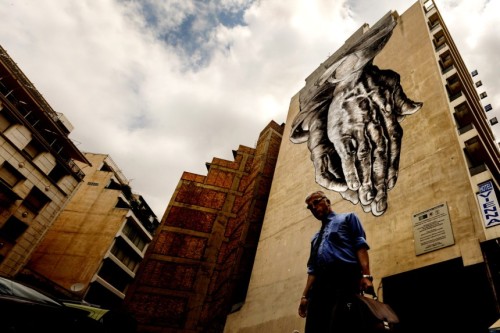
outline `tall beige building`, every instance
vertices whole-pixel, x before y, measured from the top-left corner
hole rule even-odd
[[[84,177],[81,166],[88,163],[85,157],[68,137],[73,127],[64,115],[53,110],[47,102],[9,56],[4,49],[0,46],[0,275],[12,277],[18,273],[27,262],[32,252],[50,227],[54,219],[64,207]],[[80,166],[76,165],[75,161],[81,162]]]
[[[85,173],[84,181],[67,205],[57,218],[42,241],[35,250],[23,274],[42,281],[50,281],[54,289],[62,291],[78,299],[110,308],[119,308],[129,285],[133,282],[137,271],[156,229],[159,225],[159,221],[142,196],[134,193],[127,179],[108,154],[85,153],[86,157],[92,165],[79,165]]]
[[[305,207],[304,199],[311,191],[322,190],[326,192],[337,212],[356,212],[366,229],[374,285],[379,295],[399,313],[405,332],[484,332],[499,316],[499,302],[500,223],[498,199],[500,179],[500,156],[473,81],[434,2],[419,0],[401,15],[392,11],[372,26],[364,25],[346,41],[344,45],[307,78],[304,88],[292,98],[282,141],[247,296],[242,307],[228,316],[225,333],[278,332],[303,332],[305,321],[296,313],[306,281],[306,266],[312,237],[320,225]]]

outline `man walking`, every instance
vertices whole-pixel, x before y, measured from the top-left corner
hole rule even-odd
[[[362,291],[369,292],[373,291],[372,277],[370,272],[368,251],[369,247],[363,227],[355,213],[348,213],[342,214],[334,212],[329,200],[322,191],[317,191],[310,194],[305,201],[313,216],[321,222],[321,228],[314,236],[311,242],[311,251],[307,266],[308,278],[303,292],[298,311],[301,317],[306,317],[306,324],[305,333],[340,333],[356,331],[349,317],[348,308],[353,295]]]

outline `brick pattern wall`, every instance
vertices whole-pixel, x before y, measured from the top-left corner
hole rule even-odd
[[[234,162],[216,158],[209,163],[207,176],[184,173],[165,213],[160,227],[137,274],[136,282],[129,288],[125,301],[126,308],[137,316],[141,332],[221,332],[227,315],[233,304],[244,301],[277,158],[284,126],[271,122],[260,134],[256,148],[241,146],[234,152]]]

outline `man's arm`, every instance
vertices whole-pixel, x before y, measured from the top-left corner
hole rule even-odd
[[[306,285],[302,294],[298,311],[300,317],[305,317],[307,313],[307,306],[308,302],[309,292],[315,280],[315,275],[313,275],[309,274],[307,280]]]
[[[362,276],[363,275],[367,275],[371,276],[369,264],[369,259],[368,250],[366,246],[361,246],[356,252],[356,256],[357,256],[361,271]],[[374,292],[373,286],[372,279],[367,277],[363,277],[360,281],[360,289],[365,292],[371,293]]]

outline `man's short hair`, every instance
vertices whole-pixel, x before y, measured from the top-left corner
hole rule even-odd
[[[319,195],[323,197],[328,199],[323,191],[319,190],[320,191],[316,191],[311,193],[307,196],[305,200],[306,202],[314,195]]]

